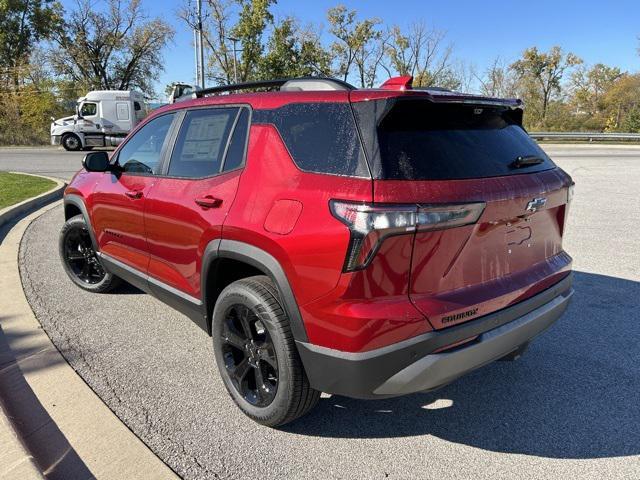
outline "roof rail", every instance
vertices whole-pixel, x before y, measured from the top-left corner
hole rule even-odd
[[[200,98],[209,95],[242,90],[252,90],[264,88],[279,88],[280,90],[299,91],[328,90],[351,90],[356,88],[346,82],[336,79],[325,77],[299,77],[297,78],[288,78],[247,82],[212,87],[201,89],[193,93],[192,98]]]

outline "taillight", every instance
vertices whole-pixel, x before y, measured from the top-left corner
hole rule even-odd
[[[462,204],[430,204],[426,205],[406,204],[364,204],[331,200],[330,206],[332,214],[350,229],[350,239],[343,271],[348,272],[363,269],[370,263],[384,239],[390,236],[399,235],[419,231],[440,230],[472,224],[476,222],[485,208],[485,202]]]

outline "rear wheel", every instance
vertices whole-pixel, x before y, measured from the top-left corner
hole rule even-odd
[[[61,138],[61,143],[64,149],[68,151],[77,151],[82,148],[82,144],[79,137],[74,134],[66,134]]]
[[[277,290],[271,281],[266,276],[256,276],[237,281],[225,288],[218,298],[214,311],[212,330],[213,343],[216,362],[226,388],[234,401],[245,414],[257,422],[272,427],[283,425],[305,414],[317,404],[321,394],[310,386],[296,349],[288,318],[280,305]]]
[[[59,236],[59,253],[66,273],[75,284],[88,291],[99,293],[110,291],[120,283],[120,279],[104,269],[97,256],[83,215],[77,215],[66,221]]]

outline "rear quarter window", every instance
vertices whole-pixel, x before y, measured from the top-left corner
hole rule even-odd
[[[350,105],[346,103],[295,103],[271,110],[254,110],[253,123],[269,123],[275,125],[279,132],[296,165],[303,171],[358,177],[370,177],[369,172],[357,131]]]

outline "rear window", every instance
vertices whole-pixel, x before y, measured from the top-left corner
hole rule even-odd
[[[358,136],[352,111],[348,103],[298,103],[285,105],[279,109],[254,111],[253,123],[270,123],[276,126],[296,164],[303,171],[360,177],[370,177],[363,151]]]
[[[553,168],[554,165],[544,152],[526,133],[509,110],[504,108],[474,106],[454,104],[434,104],[428,101],[398,101],[379,122],[377,128],[377,141],[379,148],[376,178],[407,180],[435,180],[477,178],[536,172]],[[513,162],[519,157],[540,157],[542,163],[514,169]]]

